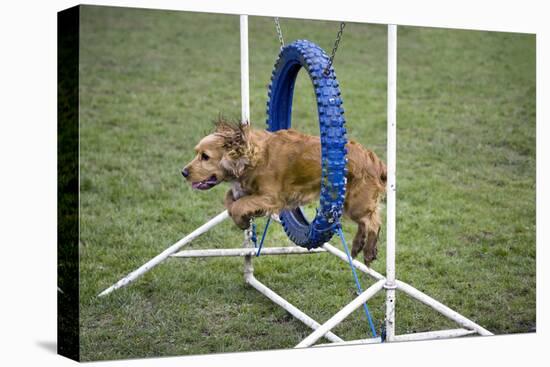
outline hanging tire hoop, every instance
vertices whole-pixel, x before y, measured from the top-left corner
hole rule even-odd
[[[303,67],[308,73],[312,82],[316,96],[321,140],[321,176],[320,205],[313,221],[309,223],[301,208],[281,211],[280,218],[284,229],[288,237],[296,244],[309,249],[318,247],[330,240],[339,226],[344,202],[347,170],[346,147],[347,141],[344,115],[338,82],[328,56],[318,45],[306,40],[297,40],[282,49],[275,64],[268,93],[267,112],[267,120],[268,130],[273,132],[282,129],[291,128],[291,114],[294,86],[298,72]]]

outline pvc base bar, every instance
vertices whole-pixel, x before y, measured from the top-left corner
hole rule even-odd
[[[452,338],[465,336],[469,335],[476,334],[476,330],[460,329],[447,329],[449,330],[434,331],[426,332],[422,332],[409,334],[395,335],[393,341],[397,342],[406,341],[431,340]]]
[[[346,341],[342,342],[326,343],[313,345],[312,347],[319,347],[334,346],[349,345],[370,344],[377,344],[382,342],[381,337],[375,337],[377,338],[362,339]]]

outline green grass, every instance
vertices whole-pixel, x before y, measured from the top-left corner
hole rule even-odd
[[[130,286],[99,300],[95,295],[224,209],[224,184],[207,192],[195,192],[181,180],[180,169],[193,155],[192,147],[210,128],[220,112],[229,117],[240,116],[239,20],[237,16],[115,8],[83,7],[81,20],[80,85],[80,184],[81,191],[80,292],[81,358],[96,360],[292,348],[311,331],[243,282],[242,258],[168,260]],[[397,276],[497,334],[528,332],[535,327],[535,39],[533,35],[408,27],[399,27],[398,132]],[[386,27],[381,25],[348,24],[334,64],[341,85],[349,135],[386,159]],[[354,284],[347,264],[333,257],[322,255],[259,258],[254,264],[257,277],[314,318],[323,322],[354,297]],[[250,17],[251,118],[254,126],[264,128],[266,89],[279,46],[274,27],[270,18]],[[406,333],[455,327],[454,323],[398,292],[397,333]],[[285,40],[308,38],[330,51],[338,27],[337,23],[282,19]],[[318,131],[312,88],[306,75],[299,74],[294,101],[294,126],[310,134]],[[191,249],[241,247],[243,235],[229,220],[191,243]],[[370,331],[361,308],[334,330],[345,339],[368,337]],[[265,246],[291,245],[280,228],[272,226]],[[384,318],[383,296],[376,296],[368,305],[378,325]],[[382,229],[379,258],[372,267],[384,274],[386,233]],[[348,221],[343,228],[350,241],[355,229]],[[361,275],[364,289],[373,281]]]

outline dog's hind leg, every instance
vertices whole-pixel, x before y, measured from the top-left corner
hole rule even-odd
[[[381,224],[377,210],[369,213],[363,217],[356,221],[358,225],[358,229],[353,241],[352,251],[351,253],[352,257],[356,257],[359,252],[363,251],[365,265],[368,265],[377,258],[377,243],[381,225]]]
[[[378,206],[376,198],[371,198],[370,203],[372,205],[365,205],[365,200],[357,200],[346,207],[346,213],[353,221],[357,223],[358,229],[353,241],[351,254],[354,258],[362,251],[364,255],[365,264],[369,265],[374,260],[377,258],[377,244],[381,223]]]
[[[367,241],[366,245],[363,249],[364,260],[366,265],[368,265],[377,258],[377,250],[378,252],[377,244],[381,226],[381,222],[380,220],[378,211],[368,213],[368,220]]]
[[[357,232],[354,238],[352,248],[351,254],[354,259],[360,251],[364,248],[365,242],[367,238],[367,225],[366,221],[362,220],[358,220],[357,223],[358,227]]]

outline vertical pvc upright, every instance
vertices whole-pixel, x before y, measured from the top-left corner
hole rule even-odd
[[[241,65],[241,93],[242,109],[241,122],[244,124],[249,124],[250,122],[249,90],[249,63],[248,40],[248,15],[240,15],[240,43],[241,59],[240,57]]]
[[[240,47],[241,55],[240,59],[241,65],[241,103],[242,107],[241,122],[243,124],[250,124],[249,88],[249,64],[248,41],[248,15],[240,15]],[[252,255],[244,256],[244,276],[246,281],[253,276],[253,272]],[[252,235],[252,227],[244,231],[244,238],[243,245],[245,248],[252,247],[251,239]]]
[[[397,25],[388,25],[388,63],[387,70],[388,74],[387,97],[387,205],[387,234],[386,275],[386,339],[391,342],[395,335],[395,292],[396,284],[395,279],[396,221],[396,150],[397,146],[396,137],[396,125],[397,121],[396,116],[397,80]]]

